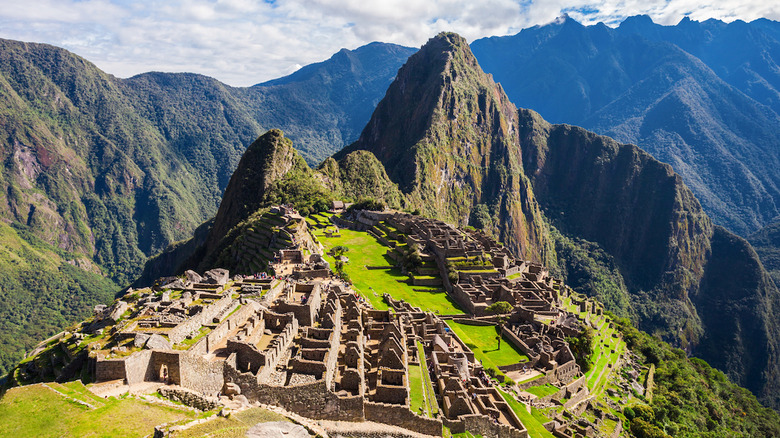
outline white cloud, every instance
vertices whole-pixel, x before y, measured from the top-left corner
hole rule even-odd
[[[697,0],[484,0],[479,2],[459,0],[386,0],[379,2],[360,0],[170,0],[162,3],[154,0],[125,1],[121,0],[0,0],[0,37],[48,43],[69,49],[93,62],[108,72],[123,77],[147,71],[188,71],[209,75],[235,86],[250,85],[287,74],[303,65],[324,60],[342,47],[353,48],[377,40],[418,47],[441,30],[455,31],[470,40],[486,36],[513,34],[526,27],[549,22],[565,11],[585,25],[601,21],[613,26],[629,15],[647,14],[660,24],[676,24],[684,15],[696,20],[714,18],[729,21],[740,19],[747,21],[762,17],[780,20],[780,4],[763,0],[719,0],[718,4],[703,5]]]

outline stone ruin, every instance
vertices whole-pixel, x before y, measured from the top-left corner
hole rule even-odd
[[[453,432],[469,431],[486,436],[528,437],[526,430],[467,345],[452,332],[441,317],[385,295],[390,310],[375,310],[353,290],[333,277],[319,253],[303,262],[303,251],[292,249],[278,253],[278,261],[297,265],[296,270],[283,278],[270,276],[240,276],[231,281],[223,269],[202,275],[190,271],[183,277],[163,283],[181,288],[174,290],[163,287],[146,295],[137,292],[107,308],[96,308],[91,330],[111,326],[106,347],[92,351],[92,368],[97,382],[120,381],[130,385],[143,382],[175,384],[216,400],[219,395],[279,406],[309,418],[348,421],[372,421],[399,426],[431,435],[440,435],[444,424]],[[504,300],[514,307],[502,329],[504,338],[527,356],[528,360],[502,370],[534,369],[577,401],[587,395],[582,374],[564,337],[578,334],[583,324],[577,316],[562,310],[561,301],[567,297],[580,309],[597,314],[602,310],[592,302],[578,298],[539,264],[516,260],[501,245],[479,232],[458,230],[442,222],[399,213],[360,213],[351,219],[365,229],[390,224],[442,271],[454,260],[465,261],[480,260],[477,270],[464,263],[454,285],[444,280],[445,290],[481,324],[496,324],[484,313],[489,305]],[[410,412],[409,366],[419,366],[429,375],[440,411],[438,418],[429,418]],[[325,270],[322,276],[303,275],[313,270]]]

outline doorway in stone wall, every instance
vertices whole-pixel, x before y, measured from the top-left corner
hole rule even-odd
[[[168,384],[169,378],[168,369],[167,365],[162,365],[159,372],[159,381]]]

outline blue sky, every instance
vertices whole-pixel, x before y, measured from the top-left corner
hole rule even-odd
[[[353,49],[375,40],[418,47],[430,37],[443,30],[460,33],[470,41],[485,36],[514,34],[523,28],[552,21],[564,11],[585,25],[603,22],[613,26],[632,14],[649,14],[659,24],[675,24],[686,15],[697,21],[714,18],[729,22],[738,19],[749,21],[762,17],[780,20],[780,2],[765,0],[722,0],[706,6],[696,0],[547,0],[543,1],[505,0],[273,0],[269,1],[235,0],[0,0],[0,37],[25,41],[48,43],[68,49],[84,57],[105,71],[120,77],[128,77],[145,71],[192,72],[208,75],[234,86],[246,86],[285,75],[304,65],[326,59],[343,47]]]

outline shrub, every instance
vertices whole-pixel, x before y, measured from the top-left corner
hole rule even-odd
[[[515,309],[512,305],[505,301],[499,301],[489,306],[485,309],[486,313],[493,315],[504,314],[512,312]]]
[[[373,198],[362,198],[357,202],[351,205],[348,209],[349,212],[356,210],[384,211],[385,205],[383,201],[377,200]]]

